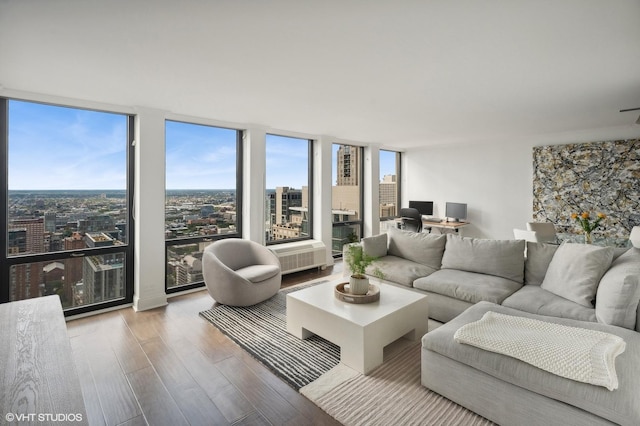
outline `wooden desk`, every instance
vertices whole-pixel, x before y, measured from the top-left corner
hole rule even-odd
[[[88,424],[85,406],[59,297],[56,295],[0,304],[0,424],[18,424],[59,425],[63,424],[84,425]]]
[[[440,222],[430,222],[423,219],[422,222],[423,226],[423,230],[428,229],[431,231],[431,228],[445,229],[452,230],[458,233],[460,229],[470,224],[470,222],[448,222],[444,221]],[[398,228],[402,229],[402,218],[396,218],[395,221]]]
[[[423,229],[431,228],[444,229],[448,229],[457,232],[462,228],[471,224],[468,222],[431,222],[423,220]]]

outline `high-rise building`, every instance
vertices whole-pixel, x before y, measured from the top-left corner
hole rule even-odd
[[[43,282],[43,272],[42,263],[38,262],[33,263],[27,263],[15,265],[10,268],[10,291],[9,300],[12,301],[22,300],[42,296]]]
[[[275,191],[268,194],[268,203],[267,207],[270,235],[268,235],[268,240],[278,240],[298,237],[310,234],[308,219],[308,187],[303,186],[301,190],[297,190],[289,187],[277,187]]]
[[[83,280],[83,258],[70,258],[64,260],[65,275],[64,284],[64,293],[68,298],[67,303],[68,301],[70,307],[76,306],[81,303],[81,295],[76,290],[76,286],[82,286]],[[81,249],[86,248],[86,244],[83,235],[78,232],[74,232],[70,237],[66,237],[63,241],[63,246],[65,251]]]
[[[206,204],[201,206],[201,209],[200,214],[202,218],[207,218],[214,214],[215,212],[214,206],[210,204]]]
[[[336,153],[336,183],[332,188],[332,217],[334,223],[341,222],[356,221],[362,219],[361,202],[361,188],[360,184],[361,174],[361,148],[356,146],[346,145],[340,145]],[[348,226],[334,226],[332,229],[332,252],[335,254],[341,254],[343,245],[356,239],[359,238],[359,225],[352,225]]]
[[[59,232],[50,232],[46,231],[44,234],[44,247],[46,252],[58,251],[62,251],[64,244],[64,240],[63,242],[64,237],[63,233]]]
[[[13,255],[26,252],[27,240],[27,233],[26,229],[22,228],[22,229],[15,228],[8,231],[8,254]]]
[[[302,191],[287,187],[277,187],[275,195],[276,199],[276,210],[274,224],[285,224],[292,222],[291,217],[293,213],[292,208],[295,207],[300,207],[303,205],[302,200]]]
[[[51,233],[55,233],[56,229],[56,224],[57,216],[55,212],[46,212],[44,215],[44,227],[45,231]]]
[[[355,186],[359,185],[360,170],[359,169],[361,163],[360,160],[360,148],[356,146],[344,145],[340,145],[337,152],[337,179],[336,186]]]
[[[340,221],[359,220],[361,217],[361,194],[359,181],[360,179],[360,148],[355,146],[342,145],[337,149],[336,162],[336,185],[332,187],[332,213],[334,217],[334,221]]]
[[[82,300],[83,304],[97,303],[114,299],[124,297],[124,285],[125,279],[124,262],[124,258],[122,254],[106,254],[98,256],[87,256],[83,258],[83,283]],[[85,235],[84,240],[88,247],[102,247],[114,245],[114,240],[104,233],[99,233],[93,234],[89,233]]]
[[[183,257],[180,263],[176,264],[176,285],[183,285],[203,281],[202,264],[202,252],[197,252],[192,255],[187,255]]]
[[[82,249],[86,247],[84,239],[81,233],[77,232],[73,232],[71,236],[64,239],[64,250],[69,250]]]
[[[391,217],[397,215],[397,188],[396,175],[385,175],[379,185],[379,189],[380,217]]]
[[[9,224],[9,231],[14,230],[26,230],[26,237],[25,252],[30,253],[40,253],[44,252],[44,218],[33,218],[31,219],[12,219]]]
[[[108,234],[101,232],[96,233],[86,233],[84,237],[84,241],[87,247],[92,247],[90,248],[99,247],[105,247],[114,245],[114,241]]]
[[[110,231],[115,228],[115,222],[112,216],[106,215],[94,215],[96,214],[85,217],[87,218],[78,220],[78,231],[83,232],[101,232]]]

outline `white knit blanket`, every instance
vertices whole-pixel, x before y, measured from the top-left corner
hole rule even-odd
[[[618,381],[615,369],[615,358],[625,350],[626,343],[618,336],[609,333],[551,323],[523,317],[507,315],[489,311],[480,320],[464,325],[457,330],[454,336],[455,341],[512,357],[554,374],[577,381],[605,387],[611,391],[617,389]]]

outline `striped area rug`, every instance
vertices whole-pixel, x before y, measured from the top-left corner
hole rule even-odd
[[[296,390],[312,382],[338,364],[340,359],[340,348],[316,335],[304,340],[299,339],[286,331],[286,294],[326,281],[322,280],[314,283],[281,290],[273,297],[262,303],[248,307],[236,307],[224,305],[219,305],[199,314],[206,319],[285,381]]]
[[[369,375],[353,374],[345,381],[339,380],[348,373],[341,364],[318,381],[332,381],[328,376],[335,375],[336,386],[325,386],[322,390],[314,389],[316,382],[304,388],[300,392],[338,421],[347,426],[398,425],[488,426],[494,423],[422,386],[420,382],[421,378],[420,363],[420,343],[414,343],[405,348]]]

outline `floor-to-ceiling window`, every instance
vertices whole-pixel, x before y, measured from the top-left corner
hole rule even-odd
[[[345,243],[359,241],[362,235],[363,217],[362,207],[363,203],[363,147],[343,144],[332,144],[332,255],[337,256],[342,256],[342,248]]]
[[[50,295],[59,295],[66,315],[75,314],[131,302],[133,295],[133,217],[132,213],[133,163],[133,116],[116,113],[0,98],[0,136],[3,174],[7,177],[1,189],[3,206],[0,223],[0,244],[2,252],[0,303]]]
[[[380,230],[384,231],[390,226],[395,226],[395,218],[398,215],[400,206],[400,175],[401,171],[400,166],[400,152],[385,150],[379,150],[380,175],[379,188],[379,206]]]
[[[165,128],[166,165],[165,227],[166,249],[166,290],[170,292],[203,285],[202,266],[202,252],[206,246],[220,238],[241,237],[241,189],[242,185],[241,146],[241,131],[232,129],[175,121],[166,121]]]
[[[265,230],[267,243],[284,242],[303,239],[308,239],[312,237],[312,183],[312,154],[313,144],[311,140],[267,134],[266,139],[266,188],[265,201],[266,205]]]

